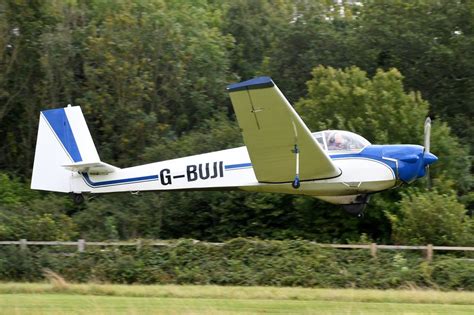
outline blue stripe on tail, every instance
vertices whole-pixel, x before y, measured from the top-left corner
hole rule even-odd
[[[64,108],[54,109],[42,111],[42,113],[48,122],[51,127],[64,148],[67,152],[74,162],[81,162],[82,158],[71,128],[67,117]]]

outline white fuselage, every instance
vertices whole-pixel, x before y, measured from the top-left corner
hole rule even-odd
[[[117,170],[111,173],[99,175],[72,173],[71,190],[78,193],[84,192],[101,193],[132,191],[156,191],[198,189],[238,189],[253,192],[269,192],[307,195],[317,197],[333,203],[346,203],[356,195],[376,192],[392,188],[396,185],[396,176],[391,168],[382,162],[364,157],[339,157],[333,154],[332,159],[334,163],[341,171],[341,175],[335,178],[303,181],[298,189],[292,187],[291,182],[279,183],[262,183],[257,181],[246,147],[236,148],[137,166]]]

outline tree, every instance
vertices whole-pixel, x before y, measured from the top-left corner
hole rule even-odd
[[[372,79],[368,78],[368,74],[356,67],[340,70],[329,67],[318,66],[312,71],[313,79],[308,82],[308,97],[300,100],[295,106],[310,129],[314,130],[335,129],[349,130],[362,135],[375,144],[391,144],[402,143],[423,144],[423,122],[428,113],[429,107],[428,103],[422,99],[419,92],[405,92],[403,84],[403,77],[398,70],[394,69],[386,71],[378,70]],[[471,163],[468,157],[468,151],[450,131],[449,127],[439,119],[434,121],[431,140],[432,144],[431,149],[439,158],[439,163],[433,165],[431,175],[435,178],[439,176],[453,181],[460,192],[464,193],[468,191],[472,184],[472,178],[469,173]]]
[[[43,74],[39,61],[41,48],[41,35],[49,29],[54,22],[54,18],[48,10],[48,5],[42,1],[9,1],[0,3],[0,43],[1,47],[0,54],[0,135],[1,140],[0,147],[0,168],[7,168],[20,174],[29,176],[33,158],[33,149],[36,136],[36,129],[39,110],[41,106],[37,94],[40,79]]]
[[[239,235],[278,238],[304,237],[324,241],[354,241],[362,231],[379,240],[389,240],[391,230],[383,213],[399,214],[400,189],[374,195],[364,221],[348,217],[337,207],[309,198],[288,196],[216,192],[143,194],[134,199],[127,195],[101,196],[91,201],[80,213],[64,197],[29,192],[27,181],[31,173],[39,110],[81,104],[102,160],[118,166],[127,166],[223,149],[243,144],[237,125],[233,119],[225,87],[228,83],[260,74],[271,75],[290,101],[298,101],[297,108],[311,129],[338,128],[352,130],[377,143],[422,143],[422,123],[428,112],[433,118],[432,150],[440,159],[431,168],[434,186],[440,194],[454,190],[463,203],[472,204],[472,178],[467,143],[472,143],[473,75],[473,4],[468,1],[365,1],[360,5],[351,2],[282,0],[194,1],[133,0],[129,1],[43,1],[5,0],[0,5],[0,170],[19,177],[0,175],[1,225],[15,228],[0,233],[11,238],[47,230],[45,237],[73,237],[79,230],[86,238],[175,237],[186,236],[217,240]],[[28,221],[37,230],[24,228]],[[62,226],[71,228],[71,234],[67,234]],[[423,180],[414,185],[424,187]]]
[[[243,0],[227,2],[223,1],[224,12],[222,28],[224,34],[231,34],[235,44],[230,48],[231,60],[230,70],[240,79],[248,79],[253,77],[259,73],[263,61],[269,50],[284,28],[288,26],[292,18],[294,5],[292,1]]]
[[[428,103],[422,99],[418,92],[404,92],[403,77],[395,68],[388,71],[378,70],[373,78],[369,78],[367,73],[356,67],[352,67],[342,70],[329,67],[319,66],[312,71],[313,79],[307,82],[308,90],[308,96],[300,100],[295,107],[311,130],[337,129],[349,130],[362,135],[373,143],[382,144],[407,143],[422,144],[423,134],[423,123],[428,111]],[[470,167],[470,160],[466,157],[467,151],[450,132],[449,128],[441,120],[436,120],[433,125],[432,150],[440,159],[439,164],[432,167],[431,175],[434,179],[435,186],[444,186],[446,181],[451,182],[460,193],[467,193],[471,184],[471,177],[467,171]],[[391,191],[374,197],[369,207],[365,221],[368,225],[361,224],[359,228],[373,237],[389,238],[389,227],[383,212],[389,210],[395,213],[399,210],[393,203],[400,199],[399,191]],[[423,187],[423,181],[416,184]]]
[[[399,203],[400,207],[400,213],[396,215],[390,214],[388,216],[392,224],[393,234],[393,241],[400,244],[410,244],[417,245],[426,244],[459,246],[466,245],[472,245],[474,241],[474,237],[472,233],[474,225],[474,220],[466,215],[466,209],[462,204],[458,202],[456,196],[452,191],[448,193],[440,193],[436,190],[428,191],[411,190],[404,194],[402,199]]]
[[[91,125],[103,153],[103,158],[121,165],[138,162],[138,153],[148,146],[153,144],[149,140],[169,129],[179,134],[192,129],[198,125],[205,119],[227,108],[216,106],[225,100],[224,89],[227,71],[227,47],[231,40],[219,32],[218,12],[214,12],[205,2],[191,4],[184,2],[176,2],[165,4],[160,1],[142,1],[115,3],[94,3],[91,7],[91,21],[88,25],[83,54],[85,83],[83,96],[76,101],[91,118]],[[146,133],[148,137],[136,137]]]
[[[306,82],[311,79],[311,70],[318,65],[324,65],[339,68],[349,67],[354,64],[352,56],[353,47],[349,46],[352,37],[353,11],[357,11],[357,7],[344,4],[336,4],[332,1],[297,1],[292,4],[293,11],[291,16],[281,28],[274,40],[264,59],[261,72],[272,76],[289,100],[293,102],[306,95]]]
[[[354,64],[373,74],[378,68],[389,69],[395,67],[404,73],[406,86],[414,90],[420,91],[424,99],[428,100],[432,106],[429,112],[448,122],[457,136],[465,139],[471,146],[471,153],[473,143],[471,118],[474,114],[474,60],[471,52],[474,48],[474,4],[470,1],[451,1],[447,0],[437,1],[424,0],[408,2],[397,0],[395,1],[365,1],[360,15],[355,24],[356,30],[352,35],[357,52],[352,59]]]
[[[73,206],[63,197],[57,197],[50,195],[42,196],[38,193],[29,189],[29,187],[15,178],[0,172],[0,239],[5,240],[17,240],[23,238],[34,240],[69,240],[77,236],[76,226],[66,212]]]
[[[386,72],[379,70],[371,80],[366,73],[355,66],[342,70],[329,67],[318,66],[311,71],[313,78],[307,82],[308,90],[308,96],[300,101],[295,105],[296,109],[301,115],[311,130],[337,129],[350,130],[362,135],[372,142],[381,144],[396,143],[421,143],[423,135],[423,123],[428,111],[428,103],[421,99],[420,93],[405,93],[402,82],[403,77],[395,68]]]

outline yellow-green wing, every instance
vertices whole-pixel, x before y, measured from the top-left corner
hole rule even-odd
[[[272,80],[268,77],[261,77],[247,81],[230,85],[228,89],[234,109],[257,179],[261,182],[276,183],[281,182],[289,182],[294,180],[297,172],[297,150],[299,153],[299,180],[305,180],[324,179],[339,176],[341,172],[332,162],[330,158],[313,137],[308,128]]]

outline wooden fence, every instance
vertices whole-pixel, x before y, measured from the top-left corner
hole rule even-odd
[[[128,241],[104,242],[87,242],[83,239],[79,239],[78,241],[29,241],[25,239],[22,239],[18,241],[0,241],[0,246],[5,245],[19,245],[20,250],[25,250],[29,245],[38,246],[76,246],[78,252],[84,252],[87,245],[88,246],[134,246],[138,248],[146,244],[148,246],[175,246],[177,241],[146,241],[138,240],[134,242]],[[474,247],[439,246],[434,246],[431,244],[418,246],[396,245],[383,245],[374,243],[368,244],[330,244],[312,243],[322,247],[327,247],[343,249],[366,249],[370,250],[371,256],[375,258],[378,250],[422,250],[427,261],[432,261],[434,251],[474,251]],[[225,243],[217,243],[193,241],[195,243],[200,243],[212,246],[221,246]]]

